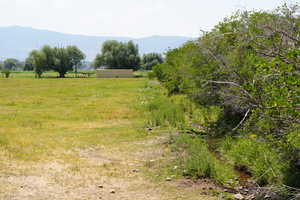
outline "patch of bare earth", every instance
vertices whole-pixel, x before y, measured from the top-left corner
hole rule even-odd
[[[68,159],[33,162],[17,161],[9,159],[0,162],[0,200],[92,200],[96,199],[115,200],[173,200],[171,199],[203,200],[214,199],[213,197],[203,196],[198,184],[187,181],[150,181],[144,172],[147,170],[145,166],[147,162],[155,162],[161,159],[166,151],[162,144],[165,138],[158,137],[151,140],[121,144],[116,147],[97,146],[86,149],[77,149],[70,153]],[[209,183],[205,183],[206,188],[214,187]]]

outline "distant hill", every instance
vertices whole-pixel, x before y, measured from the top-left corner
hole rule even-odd
[[[90,36],[67,34],[52,31],[35,29],[29,27],[11,26],[9,27],[0,27],[0,60],[7,58],[16,58],[22,60],[26,58],[31,50],[39,48],[46,44],[53,46],[58,46],[75,45],[79,47],[87,56],[87,60],[92,61],[97,53],[99,53],[103,42],[107,40],[111,40],[126,41],[132,40],[139,45],[140,53],[142,54],[152,52],[156,52],[161,53],[165,52],[168,48],[174,48],[178,47],[187,41],[194,39],[190,37],[172,36],[154,36],[142,38],[118,37],[96,36]]]

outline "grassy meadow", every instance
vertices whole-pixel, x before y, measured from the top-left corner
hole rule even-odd
[[[58,155],[63,156],[64,151],[74,148],[81,148],[102,143],[109,144],[130,137],[139,136],[134,127],[139,120],[139,114],[133,107],[137,98],[138,90],[145,84],[145,80],[141,79],[124,79],[120,80],[114,79],[44,79],[16,78],[14,79],[0,79],[0,108],[0,118],[1,122],[0,127],[0,139],[1,149],[13,157],[26,160],[45,159],[49,157]]]
[[[121,79],[72,78],[58,79],[54,73],[45,73],[46,78],[35,79],[33,73],[16,73],[10,78],[0,78],[0,199],[6,200],[15,199],[28,199],[32,200],[57,199],[79,200],[84,199],[156,199],[194,199],[199,198],[199,187],[187,187],[185,183],[174,183],[165,181],[166,177],[173,175],[167,170],[157,175],[157,171],[163,169],[171,156],[170,148],[165,144],[168,139],[165,135],[156,131],[149,132],[145,127],[146,121],[145,110],[142,105],[147,93],[145,87],[149,81],[143,78]],[[204,199],[216,199],[205,195],[200,195]]]

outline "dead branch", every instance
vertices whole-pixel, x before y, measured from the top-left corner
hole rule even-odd
[[[240,122],[233,130],[234,131],[238,129],[243,123],[246,119],[248,115],[251,110],[249,108],[248,110],[243,118]]]

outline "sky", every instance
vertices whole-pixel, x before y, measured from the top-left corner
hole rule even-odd
[[[247,9],[254,10],[271,10],[283,4],[284,2],[291,3],[296,2],[293,0],[0,0],[0,26],[23,26],[74,34],[101,36],[116,36],[145,37],[155,35],[162,35],[191,36],[196,37],[200,35],[202,30],[209,30],[226,16],[230,16],[234,11]]]

